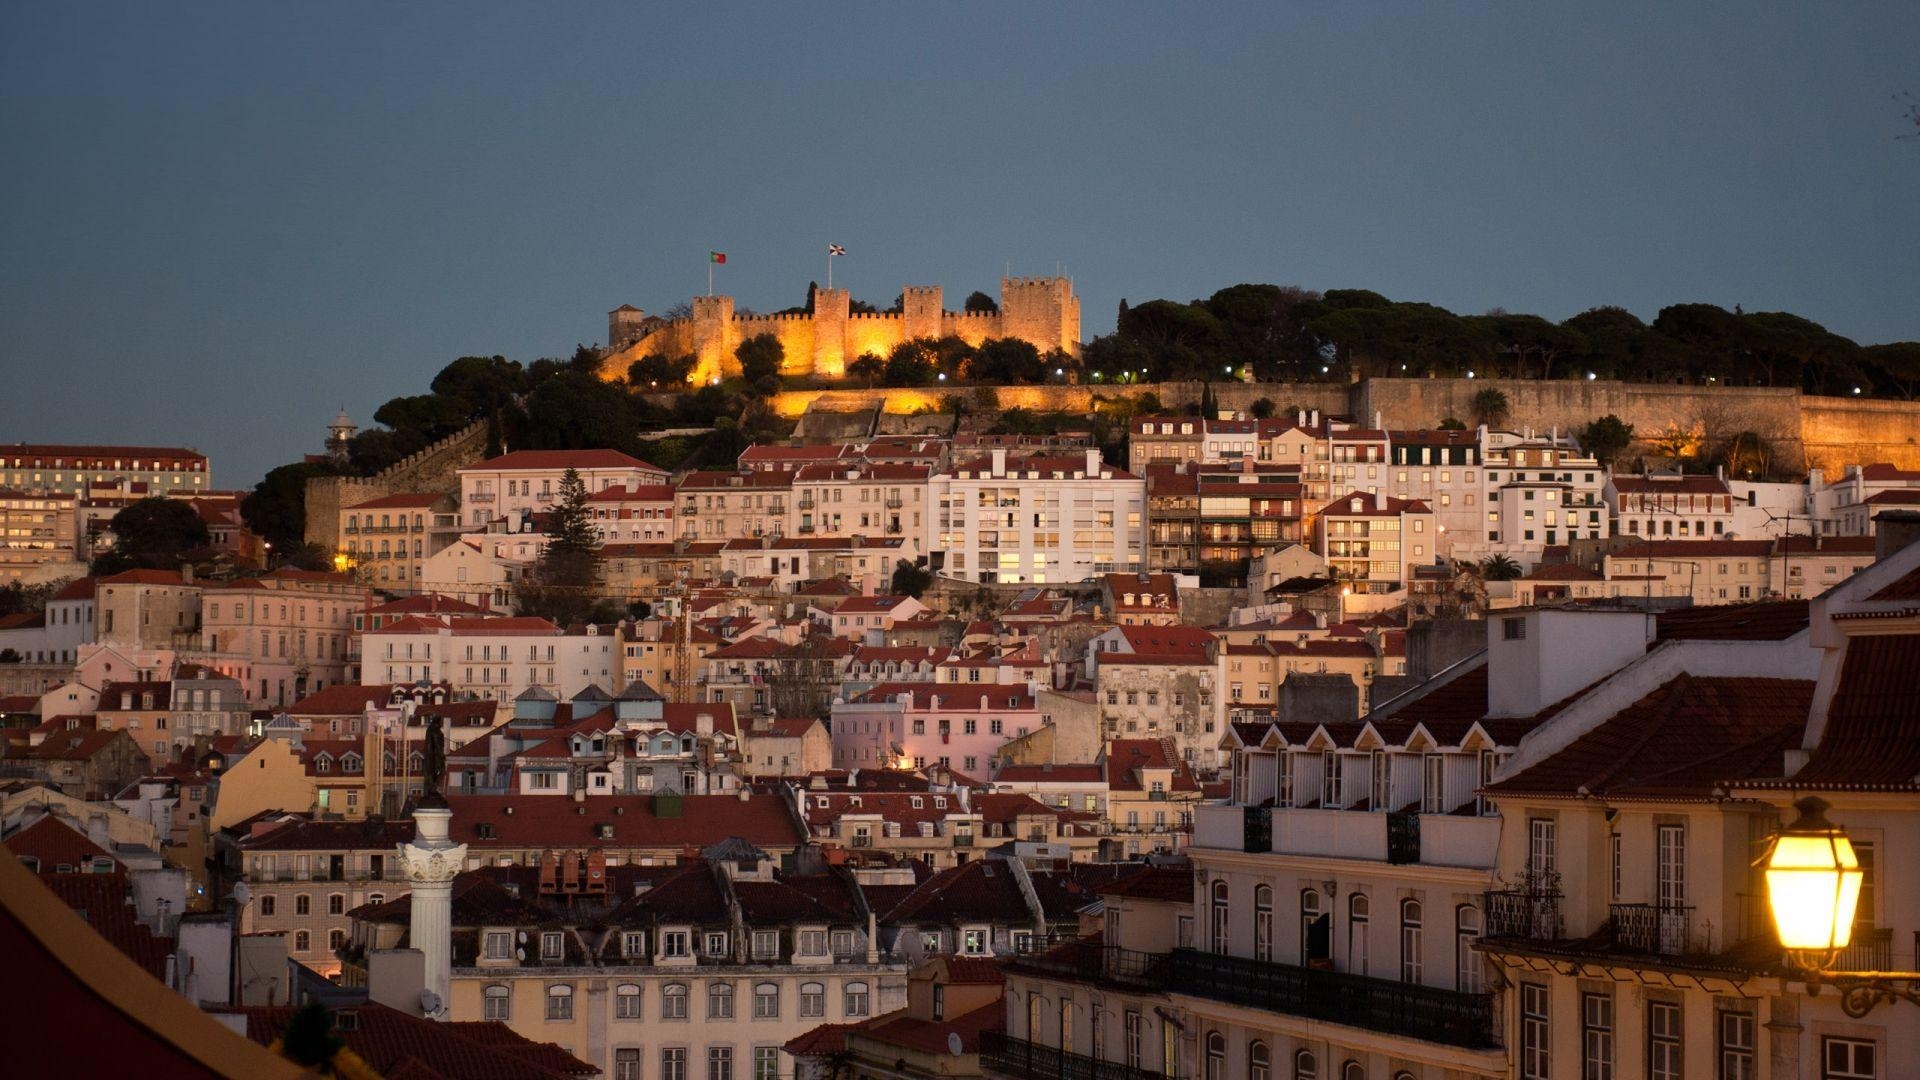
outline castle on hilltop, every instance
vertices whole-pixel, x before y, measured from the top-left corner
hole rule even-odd
[[[1080,350],[1080,302],[1067,277],[1001,279],[999,312],[956,312],[943,309],[941,286],[905,286],[901,312],[852,313],[847,289],[817,288],[811,314],[737,315],[732,296],[694,296],[690,318],[659,319],[626,304],[609,313],[608,352],[601,371],[606,378],[623,377],[634,360],[653,355],[698,357],[691,382],[739,374],[735,351],[741,342],[763,333],[775,335],[784,348],[783,376],[843,377],[848,364],[867,352],[883,357],[903,341],[954,335],[974,346],[993,338],[1017,338],[1031,343],[1044,354],[1058,349],[1078,357]]]

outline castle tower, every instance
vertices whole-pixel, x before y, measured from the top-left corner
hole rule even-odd
[[[850,317],[850,294],[848,290],[836,288],[817,288],[814,295],[812,372],[816,375],[836,378],[845,374],[847,364],[858,357],[846,355],[849,341],[848,328]]]
[[[451,889],[454,879],[463,870],[467,845],[450,841],[451,812],[444,799],[430,789],[417,802],[413,814],[416,832],[414,840],[397,848],[411,891],[410,945],[423,955],[425,975],[425,992],[422,996],[423,1011],[430,1019],[446,1018],[450,992],[451,934]],[[437,1000],[438,1009],[428,1008],[429,1002]]]
[[[942,308],[942,288],[937,286],[907,286],[902,289],[903,325],[903,337],[907,340],[918,338],[936,339],[941,336]]]
[[[737,345],[733,325],[735,303],[731,296],[697,296],[692,299],[692,322],[698,360],[694,380],[696,384],[707,384],[715,379],[739,375],[739,362],[733,351]]]
[[[343,407],[328,425],[329,434],[325,444],[328,454],[339,462],[347,459],[350,443],[358,431],[357,425],[352,421]]]
[[[1003,278],[1001,284],[1001,336],[1027,340],[1044,353],[1058,349],[1077,357],[1080,353],[1080,304],[1069,279],[1062,277],[1044,278]]]
[[[608,323],[607,347],[609,351],[617,351],[638,340],[643,334],[642,326],[646,317],[643,311],[631,305],[624,304],[608,313]]]

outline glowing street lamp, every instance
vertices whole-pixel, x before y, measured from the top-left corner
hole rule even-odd
[[[1863,874],[1856,854],[1845,833],[1823,816],[1827,803],[1814,797],[1795,803],[1801,815],[1777,834],[1767,859],[1766,876],[1772,915],[1782,946],[1791,951],[1827,954],[1849,945]]]
[[[1920,1005],[1920,972],[1841,971],[1830,968],[1851,940],[1864,874],[1856,853],[1844,830],[1826,819],[1827,802],[1811,796],[1794,803],[1800,815],[1777,833],[1764,863],[1770,913],[1792,975],[1806,983],[1810,996],[1823,984],[1831,984],[1838,990],[1843,1011],[1855,1018],[1865,1017],[1879,1002],[1901,999]]]

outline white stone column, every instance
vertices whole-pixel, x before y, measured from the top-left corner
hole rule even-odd
[[[444,805],[417,805],[413,813],[416,829],[416,838],[398,849],[411,889],[410,945],[424,956],[425,989],[436,995],[440,1008],[427,1014],[431,1019],[445,1019],[449,1009],[451,950],[451,885],[464,866],[466,845],[452,842],[449,836],[451,813]],[[420,800],[424,804],[441,801],[430,796]]]

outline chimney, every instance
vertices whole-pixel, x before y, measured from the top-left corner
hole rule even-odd
[[[1089,477],[1097,477],[1102,470],[1101,452],[1095,448],[1090,448],[1085,451],[1085,471]]]
[[[1318,409],[1312,409],[1309,414],[1311,426],[1318,428],[1320,422],[1320,413]]]
[[[992,477],[1002,477],[1006,474],[1007,458],[1005,447],[994,447],[991,452],[991,461]]]

